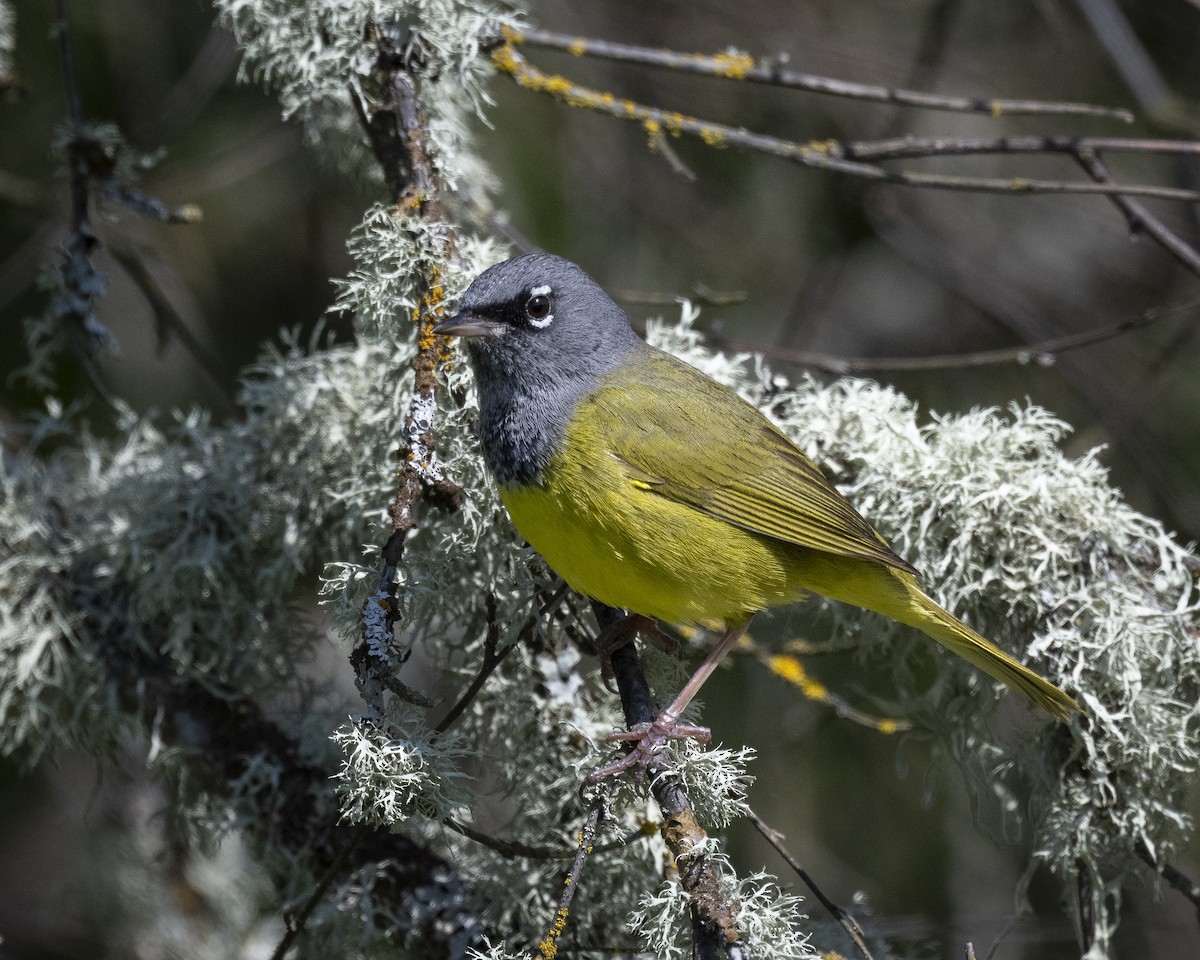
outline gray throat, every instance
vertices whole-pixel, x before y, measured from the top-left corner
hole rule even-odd
[[[519,486],[540,483],[543,472],[562,445],[566,427],[583,391],[581,383],[573,390],[560,388],[551,393],[545,392],[534,394],[512,389],[488,390],[481,398],[480,437],[485,458],[497,482],[503,486]]]

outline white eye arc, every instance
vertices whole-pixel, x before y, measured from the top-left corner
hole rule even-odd
[[[529,298],[526,304],[526,313],[529,324],[534,327],[540,329],[547,327],[554,319],[552,295],[552,288],[548,285],[542,285],[531,289]]]

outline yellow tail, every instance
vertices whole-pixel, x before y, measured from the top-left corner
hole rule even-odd
[[[908,586],[912,603],[907,616],[892,616],[920,630],[989,675],[1017,691],[1064,722],[1069,722],[1073,713],[1083,713],[1076,701],[1060,689],[1025,666],[954,617],[925,595],[913,580]]]

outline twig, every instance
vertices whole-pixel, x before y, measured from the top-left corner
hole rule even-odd
[[[515,49],[521,35],[505,27],[503,42],[491,53],[494,65],[527,89],[548,94],[570,106],[592,110],[641,125],[651,137],[661,133],[694,137],[713,147],[734,146],[766,153],[801,165],[893,185],[946,190],[1020,195],[1041,194],[1124,194],[1192,202],[1200,200],[1200,192],[1174,187],[1057,181],[1021,177],[997,178],[945,175],[913,171],[895,171],[845,158],[837,141],[798,143],[645,105],[574,83],[564,76],[547,74],[532,65]]]
[[[1160,862],[1156,860],[1145,843],[1140,840],[1136,847],[1136,853],[1149,867],[1161,876],[1171,887],[1179,892],[1190,901],[1197,908],[1198,918],[1200,920],[1200,885],[1169,863]]]
[[[1134,116],[1127,110],[1087,104],[1008,99],[951,97],[880,86],[849,82],[783,69],[780,57],[756,60],[747,54],[732,52],[710,56],[684,53],[566,35],[539,29],[521,30],[518,41],[532,46],[562,50],[577,56],[588,56],[666,68],[726,79],[751,82],[884,103],[948,111],[982,113],[992,116],[1032,114],[1073,115],[1105,117],[1131,122]]]
[[[111,406],[114,401],[94,364],[95,355],[111,341],[111,335],[95,314],[94,304],[107,287],[107,277],[95,269],[91,256],[100,248],[89,219],[89,170],[83,151],[83,113],[73,53],[68,0],[57,0],[57,28],[71,136],[68,146],[72,232],[65,245],[66,258],[61,271],[63,289],[53,308],[55,316],[69,324],[74,333],[71,339],[83,369],[100,396]]]
[[[1143,231],[1194,273],[1200,276],[1200,253],[1157,218],[1141,202],[1120,195],[1111,197],[1112,202],[1123,212],[1133,229]],[[1092,150],[1080,149],[1073,152],[1078,163],[1096,182],[1111,182],[1106,166]]]
[[[651,761],[647,772],[651,791],[663,814],[662,837],[675,858],[681,884],[688,894],[693,907],[697,940],[693,945],[694,953],[704,956],[720,952],[729,957],[740,956],[745,945],[736,924],[736,905],[726,899],[721,890],[716,866],[702,848],[708,835],[696,820],[686,791],[678,776],[660,755]],[[641,667],[635,644],[628,643],[611,652],[611,665],[620,696],[627,726],[651,722],[657,717],[657,710]],[[601,632],[621,614],[617,611],[596,605]]]
[[[842,927],[855,945],[864,960],[873,960],[873,956],[867,946],[864,931],[854,918],[826,896],[813,879],[784,845],[785,836],[770,827],[752,810],[748,810],[746,816],[760,834],[776,851]]]
[[[701,283],[696,283],[686,295],[687,299],[697,304],[717,307],[745,303],[748,299],[747,292],[739,290],[729,291],[716,291]],[[680,294],[651,292],[625,289],[613,290],[613,296],[618,302],[649,306],[676,305],[680,299]]]
[[[850,159],[874,162],[889,160],[950,156],[1046,153],[1076,154],[1081,151],[1179,155],[1200,155],[1200,141],[1155,138],[1071,136],[1067,135],[1021,135],[993,137],[923,137],[905,136],[873,141],[851,141],[840,145],[840,154]]]
[[[1066,335],[1037,343],[968,353],[903,357],[854,358],[753,343],[710,335],[706,338],[713,346],[724,349],[755,352],[767,357],[842,376],[866,372],[891,371],[957,369],[1012,363],[1050,365],[1058,355],[1106,341],[1200,307],[1200,298],[1165,308],[1150,309],[1139,315],[1098,330]]]
[[[299,910],[289,915],[285,915],[285,931],[271,956],[271,960],[283,960],[289,950],[304,928],[314,909],[324,896],[333,880],[342,869],[351,848],[347,845],[339,849],[321,878]]]
[[[220,371],[219,363],[193,333],[154,275],[140,252],[110,243],[110,252],[145,297],[156,319],[160,344],[170,337],[174,337],[209,380],[230,410],[235,406],[235,399]]]
[[[420,265],[423,291],[419,306],[413,310],[412,320],[418,329],[412,394],[402,427],[407,446],[395,496],[389,508],[393,529],[382,549],[379,587],[363,607],[362,640],[351,656],[360,693],[368,703],[375,703],[382,685],[405,699],[428,706],[433,702],[396,679],[390,654],[399,607],[395,596],[396,572],[403,555],[406,534],[417,525],[413,512],[420,498],[443,510],[457,510],[463,491],[443,473],[437,459],[433,425],[437,368],[449,360],[444,342],[431,332],[443,313],[445,296],[440,264],[433,258]],[[401,51],[403,43],[382,25],[372,34],[379,53],[373,78],[381,92],[381,102],[373,114],[352,87],[351,98],[396,205],[441,228],[446,258],[454,255],[456,240],[443,207],[413,80]]]
[[[773,674],[801,692],[803,697],[831,708],[837,716],[887,735],[910,729],[912,724],[908,721],[889,717],[872,716],[854,707],[844,699],[810,676],[797,656],[789,652],[771,652],[762,648],[747,634],[738,648],[748,653]]]
[[[439,734],[446,732],[459,718],[479,693],[487,679],[509,653],[517,647],[530,633],[537,617],[531,620],[521,631],[516,639],[501,650],[499,646],[499,626],[496,619],[496,601],[494,592],[489,591],[485,597],[486,619],[486,631],[483,660],[472,682],[435,728],[435,732]]]
[[[561,860],[573,856],[572,851],[565,847],[535,846],[523,842],[496,837],[477,830],[452,818],[445,818],[441,822],[450,829],[510,859],[523,858],[541,860]],[[631,843],[648,835],[646,829],[639,829],[599,846],[592,846],[590,852],[596,854],[626,847]]]
[[[1145,111],[1153,116],[1160,115],[1173,98],[1161,74],[1134,31],[1128,19],[1113,0],[1077,0],[1077,4],[1097,38],[1104,47],[1132,93]]]
[[[675,174],[692,183],[696,182],[697,176],[683,161],[672,147],[662,130],[657,130],[649,136],[649,145],[651,150],[661,155]]]
[[[1093,880],[1089,867],[1081,860],[1076,861],[1076,893],[1078,901],[1077,907],[1083,955],[1089,954],[1094,943],[1095,925],[1093,894]]]
[[[604,804],[598,799],[591,806],[585,823],[579,834],[573,863],[565,881],[559,904],[549,928],[538,944],[538,955],[544,958],[553,958],[557,953],[557,942],[565,928],[569,913],[569,909],[579,885],[578,881],[585,863],[587,859],[593,851],[593,843],[601,820]]]

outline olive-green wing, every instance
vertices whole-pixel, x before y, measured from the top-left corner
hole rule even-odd
[[[623,465],[632,482],[656,494],[690,506],[733,525],[800,546],[876,562],[915,573],[834,488],[815,465],[756,409],[694,368],[662,352],[648,349],[635,355],[635,362],[604,378],[602,386],[585,401],[594,424],[603,424],[602,443]]]

